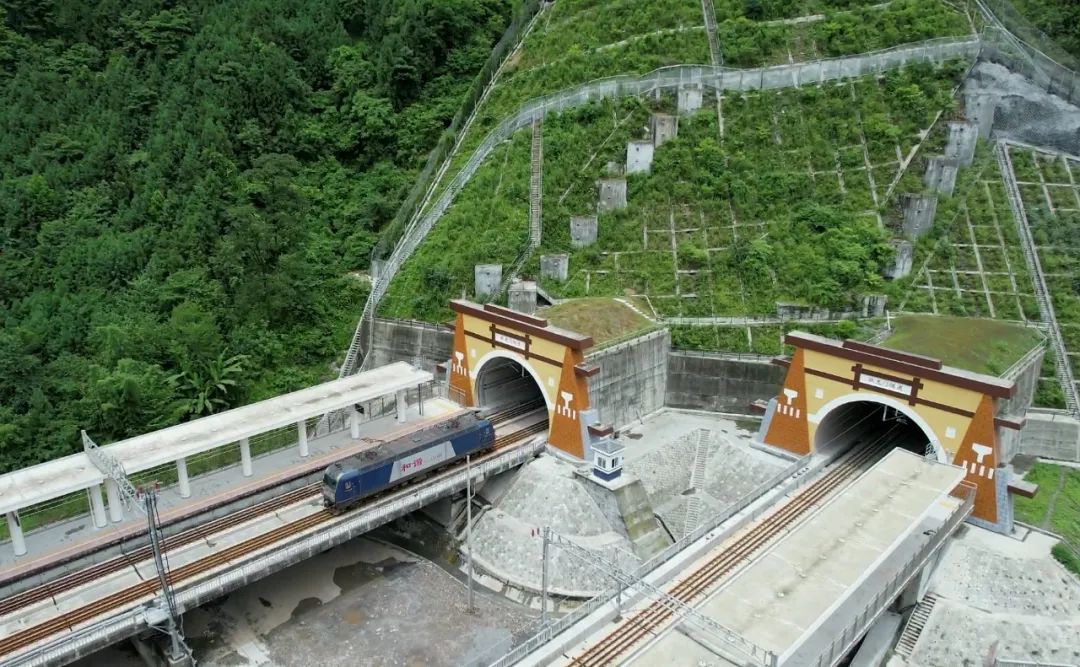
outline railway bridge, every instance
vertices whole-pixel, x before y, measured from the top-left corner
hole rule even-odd
[[[584,355],[593,339],[497,306],[454,301],[455,333],[444,384],[409,364],[398,363],[102,447],[84,433],[85,452],[0,476],[0,510],[7,515],[10,543],[0,554],[0,666],[61,664],[159,624],[168,616],[142,517],[125,504],[125,490],[159,481],[168,576],[178,610],[191,608],[463,489],[468,484],[519,465],[550,446],[567,455],[588,460],[592,442],[611,433],[597,424],[586,381],[599,371]],[[851,341],[839,342],[795,332],[785,338],[795,354],[775,361],[788,369],[783,385],[766,410],[756,446],[786,455],[791,467],[772,485],[708,522],[632,572],[617,571],[593,558],[618,585],[572,614],[559,618],[494,664],[662,664],[664,654],[699,651],[726,664],[831,666],[839,661],[892,600],[920,587],[922,573],[957,526],[967,518],[998,531],[1011,528],[1010,494],[1034,491],[1009,479],[1010,444],[1021,423],[1007,413],[1016,389],[1011,382],[947,367],[936,360]],[[386,492],[339,516],[322,508],[317,481],[327,464],[468,408],[481,408],[496,423],[497,447],[467,465],[453,465],[417,483]],[[60,514],[59,503],[75,503],[83,514],[29,531],[22,517]]]

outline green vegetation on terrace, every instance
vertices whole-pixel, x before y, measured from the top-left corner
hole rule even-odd
[[[143,0],[6,2],[0,33],[0,433],[0,473],[80,450],[79,427],[103,443],[318,381],[333,373],[330,363],[346,346],[367,287],[360,278],[380,226],[390,219],[428,150],[435,144],[511,15],[512,0],[234,0],[230,2]]]
[[[1019,321],[1040,321],[1040,313],[1031,277],[1022,251],[1015,221],[990,144],[979,142],[973,165],[960,170],[953,197],[939,197],[935,226],[916,243],[913,274],[890,285],[888,294],[894,310]],[[1057,243],[1041,247],[1044,269],[1049,269],[1048,280],[1060,279],[1063,263],[1068,262],[1070,232],[1056,225],[1033,226],[1032,232],[1045,245],[1052,232]],[[1047,348],[1035,398],[1035,405],[1053,408],[1065,408],[1065,398],[1056,375],[1053,348]],[[927,155],[940,154],[944,148],[945,130],[942,124],[933,134],[898,187],[898,192],[919,192],[925,188],[917,175],[925,172]],[[1022,152],[1014,156],[1014,166],[1023,177],[1039,179],[1029,153]],[[1050,161],[1047,166],[1058,180],[1068,183],[1067,163]],[[1076,341],[1071,319],[1066,319],[1062,330],[1080,350],[1080,341]],[[1055,303],[1070,298],[1070,288],[1064,287],[1054,292]],[[901,213],[894,208],[889,214],[897,225]],[[1064,314],[1072,312],[1066,303]]]
[[[1023,478],[1040,486],[1035,498],[1015,497],[1015,519],[1061,535],[1070,548],[1054,548],[1053,555],[1074,573],[1080,576],[1080,521],[1080,470],[1048,463],[1036,462]]]
[[[892,333],[881,345],[890,348],[939,359],[947,365],[985,374],[999,375],[1042,342],[1042,335],[1035,329],[995,320],[941,316],[927,316],[912,315],[892,318]]]
[[[1070,364],[1075,375],[1080,376],[1080,264],[1078,260],[1080,229],[1080,163],[1062,156],[1043,153],[1020,147],[1010,147],[1011,162],[1033,239],[1053,305]],[[1045,379],[1054,375],[1053,371],[1043,374]]]
[[[543,10],[532,33],[525,40],[519,53],[510,61],[477,116],[447,174],[447,180],[466,162],[472,151],[502,119],[513,114],[525,101],[604,77],[647,73],[662,66],[681,64],[710,64],[710,53],[700,0],[581,0],[566,2],[560,0]],[[714,3],[724,66],[746,68],[857,54],[937,37],[962,36],[972,32],[965,16],[944,0],[894,0],[884,3],[855,0],[719,0]],[[825,16],[789,24],[769,22],[821,14]]]
[[[1040,314],[1012,212],[990,145],[980,141],[973,164],[960,170],[953,196],[939,197],[934,225],[917,243],[912,276],[891,285],[890,296],[897,310],[1020,321],[1039,321]],[[945,129],[942,123],[921,151],[920,159],[912,166],[899,185],[898,192],[922,192],[925,188],[919,177],[926,172],[926,155],[940,155],[944,150]],[[901,212],[897,207],[888,213],[898,225]]]
[[[627,140],[640,138],[654,108],[671,111],[671,99],[604,101],[546,119],[542,127],[544,146],[543,193],[544,234],[541,247],[524,266],[524,274],[538,276],[540,254],[558,252],[570,253],[570,278],[564,285],[544,280],[544,288],[558,297],[646,295],[659,315],[690,317],[772,315],[777,300],[856,310],[862,296],[885,290],[879,270],[893,255],[876,217],[888,185],[899,173],[901,156],[908,154],[941,109],[952,109],[951,91],[965,64],[952,62],[943,67],[915,66],[874,78],[816,87],[729,95],[724,102],[724,133],[721,140],[715,107],[679,119],[679,137],[657,148],[651,174],[631,175],[628,184],[628,209],[600,214],[598,243],[585,249],[570,247],[569,217],[596,211],[596,181],[606,175],[608,162],[624,162]],[[472,289],[473,265],[491,262],[510,267],[525,247],[528,227],[529,129],[523,129],[491,155],[395,280],[380,310],[381,315],[440,321],[448,316],[444,299]],[[429,275],[445,266],[449,274]]]
[[[553,325],[593,337],[594,344],[597,348],[631,335],[640,334],[657,327],[653,322],[629,306],[630,299],[622,300],[605,298],[589,298],[568,300],[540,310],[538,316],[548,318]]]

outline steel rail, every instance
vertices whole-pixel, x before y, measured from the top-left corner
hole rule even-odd
[[[805,489],[735,541],[731,548],[722,551],[673,587],[668,593],[674,598],[688,604],[703,595],[725,576],[789,529],[793,523],[860,472],[865,470],[868,463],[878,460],[884,451],[892,446],[887,434],[869,446],[861,447],[822,478]],[[615,630],[580,655],[572,658],[571,664],[589,667],[614,664],[618,658],[674,617],[672,610],[663,604],[654,603],[624,620]]]
[[[0,639],[0,658],[14,653],[64,631],[156,593],[159,588],[157,580],[147,580],[111,594],[81,607]],[[327,508],[222,550],[173,570],[169,577],[170,584],[177,585],[229,562],[303,532],[336,518]],[[108,573],[98,567],[112,563],[118,570],[137,563],[132,553],[110,560],[7,600],[23,599],[14,609],[53,597],[58,593],[88,582]],[[188,537],[182,544],[188,544],[211,535],[205,528],[213,524],[227,528],[268,513],[265,507],[272,504],[277,510],[284,506],[279,501],[287,496],[293,500],[287,505],[298,504],[319,496],[317,482],[269,501],[180,534]],[[497,452],[547,429],[547,419],[497,437],[490,453]],[[421,480],[387,490],[370,498],[369,502],[397,492]],[[441,475],[465,466],[463,460],[441,471]],[[176,540],[179,535],[165,541],[169,549],[182,545]],[[262,506],[262,511],[254,514],[250,511]],[[60,581],[66,581],[65,587],[60,588]],[[514,408],[502,412],[510,413],[518,409]],[[36,593],[32,600],[29,593]]]

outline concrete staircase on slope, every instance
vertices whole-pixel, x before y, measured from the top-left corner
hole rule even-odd
[[[713,0],[702,0],[702,6],[704,19],[709,43],[710,51],[711,64],[715,66],[720,66],[723,64],[722,59],[722,54],[720,49]]]
[[[703,502],[699,495],[704,492],[705,472],[707,461],[709,432],[701,428],[697,433],[697,440],[693,467],[690,480],[690,487],[695,491],[688,499],[683,531],[683,535],[688,535],[696,529],[700,522],[701,513]]]
[[[518,275],[522,267],[532,253],[540,246],[542,238],[543,147],[542,138],[542,119],[536,118],[532,125],[530,193],[529,197],[530,211],[530,226],[528,246],[519,256],[512,268],[505,276],[500,287],[500,294],[508,289],[510,284]]]
[[[895,649],[896,653],[906,658],[910,658],[915,647],[937,600],[937,595],[928,592],[916,606],[906,624]]]

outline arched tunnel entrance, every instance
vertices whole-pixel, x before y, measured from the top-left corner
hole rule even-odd
[[[882,446],[884,454],[895,448],[901,448],[923,456],[931,456],[943,460],[940,446],[933,440],[932,435],[919,424],[913,414],[900,408],[873,400],[857,400],[840,405],[828,412],[820,421],[815,432],[815,452],[830,457],[838,456],[856,446]]]
[[[536,423],[541,419],[545,425],[548,421],[548,409],[546,400],[537,379],[529,369],[517,360],[508,357],[496,356],[485,361],[479,369],[476,378],[476,404],[481,410],[483,415],[491,419],[495,424],[512,421],[527,421],[531,424]]]

